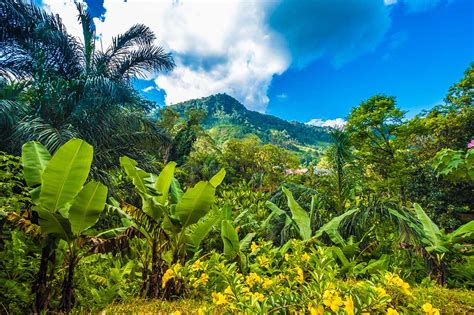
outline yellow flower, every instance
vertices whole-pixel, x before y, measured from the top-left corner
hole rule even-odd
[[[353,296],[349,296],[345,299],[347,300],[344,302],[345,307],[345,311],[346,311],[348,315],[354,315],[354,303],[352,297]]]
[[[224,294],[230,295],[234,294],[233,293],[231,286],[226,286],[228,287],[224,290]]]
[[[340,306],[344,303],[343,302],[337,291],[333,290],[326,290],[323,294],[323,304],[331,308],[331,310],[335,312],[339,311]]]
[[[295,279],[300,283],[303,283],[304,281],[304,274],[303,270],[299,267],[296,267],[295,269],[298,275],[299,276]]]
[[[285,261],[289,261],[290,257],[291,256],[287,253],[285,253],[284,257]]]
[[[252,294],[253,298],[255,298],[257,301],[262,302],[263,302],[265,298],[264,295],[258,292],[256,292]]]
[[[201,283],[205,285],[206,284],[208,283],[209,277],[206,273],[202,273],[199,280],[200,280]]]
[[[172,312],[170,315],[181,315],[181,313],[178,309],[177,311]]]
[[[225,295],[221,293],[217,293],[213,292],[212,294],[213,302],[214,304],[219,305],[223,305],[228,303],[228,302]]]
[[[386,312],[387,315],[397,315],[400,313],[397,310],[390,307],[389,307]]]
[[[255,242],[254,242],[252,242],[251,247],[251,251],[253,254],[256,250],[257,252],[258,246]]]
[[[310,256],[306,253],[304,253],[301,258],[303,262],[304,261],[309,261],[310,260]]]
[[[409,290],[410,286],[409,284],[404,281],[397,275],[389,273],[388,272],[385,276],[385,278],[389,284],[391,284],[397,286],[402,289],[404,293],[409,295],[411,294]]]
[[[241,291],[242,291],[242,293],[246,294],[250,293],[250,289],[247,287],[243,287]]]
[[[387,296],[386,290],[385,289],[380,287],[376,287],[375,290],[378,294],[379,299],[380,298],[384,298],[383,297]]]
[[[197,315],[204,315],[204,310],[202,308],[198,308],[197,313]]]
[[[310,313],[310,315],[323,315],[324,313],[324,307],[321,305],[313,306],[312,303],[309,303],[308,305],[308,309]]]
[[[270,262],[269,258],[268,258],[265,256],[258,256],[257,259],[258,263],[262,266],[266,268],[269,268],[269,264]]]
[[[245,283],[251,287],[256,283],[260,283],[261,281],[261,277],[256,274],[257,273],[251,272],[246,278]]]
[[[163,276],[162,281],[162,288],[165,288],[166,284],[173,278],[174,278],[175,273],[172,269],[168,269]]]
[[[433,307],[432,304],[428,303],[425,303],[422,307],[423,310],[426,314],[431,315],[439,315],[440,313],[439,309]]]
[[[192,264],[191,269],[192,271],[196,271],[201,269],[202,267],[201,261],[199,259],[197,260]]]
[[[269,279],[270,278],[265,278],[263,284],[263,288],[265,288],[265,289],[269,287],[273,284],[273,280]]]

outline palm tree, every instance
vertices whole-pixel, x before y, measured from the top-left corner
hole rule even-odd
[[[331,130],[330,135],[332,142],[331,146],[328,149],[328,154],[330,158],[330,162],[333,169],[331,176],[332,181],[335,187],[335,202],[336,212],[340,214],[345,210],[347,201],[349,197],[351,189],[351,183],[349,182],[348,169],[350,166],[350,161],[353,157],[350,148],[351,146],[349,136],[347,132],[341,129],[336,128]]]
[[[15,81],[23,83],[24,88],[6,103],[4,98],[0,103],[0,122],[3,130],[9,131],[1,145],[3,150],[14,153],[19,153],[22,143],[32,140],[40,141],[52,152],[72,137],[83,138],[97,148],[96,157],[92,172],[96,176],[102,174],[103,170],[117,165],[119,156],[124,154],[140,160],[149,160],[156,156],[158,149],[171,141],[168,135],[148,119],[147,114],[153,104],[145,100],[132,88],[131,79],[159,71],[171,71],[174,67],[173,57],[161,47],[154,45],[155,35],[151,29],[141,24],[134,25],[126,32],[113,38],[110,46],[104,50],[97,50],[95,28],[91,16],[78,4],[78,19],[82,26],[83,34],[82,41],[68,34],[59,16],[47,13],[35,5],[19,0],[5,0],[0,3],[0,75],[3,79],[1,94],[5,94],[5,88]],[[8,110],[13,106],[15,110]]]

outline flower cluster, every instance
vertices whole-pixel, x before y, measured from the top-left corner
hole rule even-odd
[[[205,298],[211,296],[212,307],[208,311],[212,313],[255,313],[274,313],[282,310],[286,313],[295,314],[307,313],[314,314],[342,313],[351,315],[356,314],[381,314],[418,313],[422,311],[429,315],[436,315],[440,312],[430,304],[415,300],[409,284],[396,274],[387,272],[383,275],[378,272],[371,275],[370,280],[359,280],[341,276],[337,262],[328,249],[320,246],[310,249],[302,242],[292,241],[284,252],[270,244],[253,242],[245,259],[245,264],[227,261],[223,255],[215,253],[189,263],[186,272],[180,271],[180,278],[188,284],[190,298]],[[165,276],[170,279],[176,276],[175,269],[171,267]]]
[[[389,284],[394,285],[400,288],[404,293],[409,295],[411,294],[409,288],[410,290],[410,285],[399,277],[398,275],[390,273],[385,274],[385,278]]]

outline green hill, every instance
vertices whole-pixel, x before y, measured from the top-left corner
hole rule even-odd
[[[290,122],[271,115],[262,114],[258,112],[248,110],[238,101],[232,97],[226,94],[217,94],[210,96],[191,100],[173,105],[172,108],[182,115],[188,110],[194,108],[204,110],[206,115],[202,125],[217,142],[224,142],[233,138],[242,138],[249,134],[255,134],[265,143],[270,143],[278,145],[294,150],[301,151],[305,151],[307,147],[324,146],[330,141],[327,128],[316,127],[307,125],[299,122]]]

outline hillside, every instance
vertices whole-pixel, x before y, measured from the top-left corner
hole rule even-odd
[[[188,110],[192,108],[203,109],[207,114],[203,122],[203,126],[217,142],[224,142],[229,139],[234,138],[242,138],[249,134],[256,134],[265,143],[271,143],[295,150],[304,150],[305,147],[323,146],[329,142],[328,130],[325,128],[310,126],[299,122],[290,122],[271,115],[268,115],[246,109],[245,106],[232,97],[226,94],[217,94],[212,96],[191,100],[171,106],[182,115]]]

